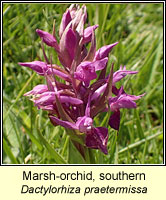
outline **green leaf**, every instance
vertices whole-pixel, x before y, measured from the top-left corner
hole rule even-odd
[[[13,154],[10,147],[8,145],[5,139],[3,139],[3,148],[5,152],[8,156],[10,159],[13,165],[14,164],[19,164],[17,160]]]
[[[34,72],[27,82],[26,82],[24,86],[19,93],[13,104],[10,106],[3,119],[3,121],[4,123],[8,115],[17,102],[23,94],[24,92],[24,91],[29,84],[33,79],[35,77],[36,73]]]
[[[135,109],[134,111],[134,115],[136,120],[137,132],[139,136],[140,139],[142,139],[146,136],[144,136],[144,132],[142,126],[141,125],[141,121],[139,116],[138,109]]]
[[[68,148],[68,163],[73,164],[85,164],[85,162],[82,156],[74,145],[72,141],[70,140],[69,139]]]
[[[17,140],[19,144],[19,148],[21,152],[22,158],[23,163],[24,161],[25,156],[22,144],[20,138],[18,130],[16,126],[16,124],[19,122],[15,122],[15,121],[12,117],[10,112],[9,116],[11,123],[13,127],[14,131],[16,135]]]
[[[47,141],[41,133],[39,129],[38,131],[37,131],[39,136],[41,140],[41,141],[48,151],[57,164],[67,164],[65,160],[64,160],[60,154],[58,154],[58,152],[53,149],[53,148]]]

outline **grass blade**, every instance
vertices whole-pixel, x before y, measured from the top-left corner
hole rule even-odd
[[[56,163],[61,164],[66,164],[66,161],[61,157],[62,156],[57,153],[59,152],[56,152],[53,148],[47,141],[41,133],[39,129],[38,132],[38,134],[43,144],[46,148],[52,157],[55,161]]]
[[[10,159],[13,165],[14,164],[19,164],[17,160],[13,154],[10,147],[8,145],[5,139],[3,139],[3,148],[5,152],[8,156]]]

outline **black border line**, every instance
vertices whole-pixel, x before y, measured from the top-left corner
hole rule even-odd
[[[104,167],[117,166],[115,167],[122,166],[127,166],[131,167],[144,166],[142,167],[150,166],[154,166],[159,167],[166,166],[165,159],[165,83],[165,34],[165,1],[104,1],[100,2],[96,1],[80,1],[82,2],[74,1],[69,1],[71,2],[65,1],[1,1],[1,71],[3,66],[3,4],[7,3],[7,4],[11,3],[16,4],[30,4],[28,3],[35,4],[50,4],[57,3],[62,4],[81,3],[88,3],[86,4],[93,3],[101,4],[106,3],[119,3],[123,4],[128,3],[150,3],[163,4],[163,102],[163,151],[163,163],[161,164],[4,164],[2,163],[3,157],[3,111],[3,75],[2,77],[3,72],[2,70],[1,72],[1,142],[0,147],[1,145],[0,153],[1,157],[0,162],[0,166],[5,167],[11,166],[16,167],[20,166],[18,167],[37,166],[44,167],[51,166],[49,167],[59,166],[63,167],[78,166],[85,166],[89,167],[93,166],[97,167],[100,166]]]

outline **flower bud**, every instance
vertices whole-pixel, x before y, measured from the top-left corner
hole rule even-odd
[[[62,62],[64,66],[70,68],[75,55],[76,41],[76,36],[74,32],[70,27],[68,30],[66,29],[62,36],[61,40],[60,41],[60,52],[59,57]]]
[[[62,20],[60,25],[59,34],[60,38],[61,38],[64,31],[67,26],[72,19],[68,8],[67,10],[63,15]]]
[[[43,41],[45,43],[49,46],[54,47],[58,52],[59,48],[58,44],[54,36],[47,32],[37,29],[36,31],[40,37]]]

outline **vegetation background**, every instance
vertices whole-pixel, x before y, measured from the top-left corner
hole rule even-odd
[[[115,62],[115,70],[119,69],[120,64],[126,65],[127,69],[140,71],[137,75],[126,76],[119,85],[123,82],[125,90],[130,94],[138,95],[146,92],[146,96],[137,102],[138,108],[129,110],[124,109],[121,113],[121,123],[119,133],[109,128],[108,155],[103,154],[97,150],[93,150],[95,162],[101,164],[163,164],[163,3],[147,3],[101,4],[87,3],[88,20],[90,25],[99,24],[97,31],[96,29],[97,48],[109,44],[119,41],[119,43],[113,50],[109,58],[108,71],[110,66],[111,62]],[[45,82],[43,78],[34,73],[28,68],[18,66],[18,62],[27,62],[43,59],[40,39],[35,32],[36,28],[51,32],[54,19],[56,24],[56,34],[57,38],[60,23],[62,16],[69,4],[29,4],[14,3],[12,4],[4,3],[3,6],[3,164],[41,164],[64,163],[84,163],[70,142],[68,137],[65,133],[64,128],[59,126],[53,127],[48,118],[46,112],[37,109],[30,100],[22,95],[30,90],[36,85]],[[95,122],[96,126],[106,125],[107,114],[105,113],[95,118]],[[51,48],[46,47],[47,55],[52,54],[54,63],[59,63],[56,55]]]

